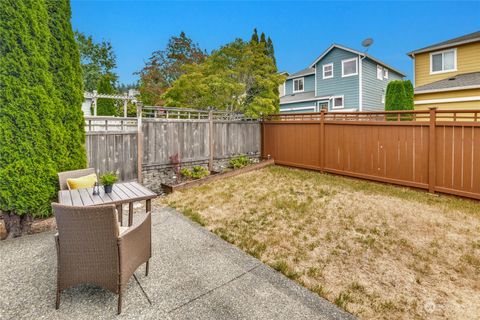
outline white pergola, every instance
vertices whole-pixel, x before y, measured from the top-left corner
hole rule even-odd
[[[139,102],[134,94],[134,90],[130,90],[126,93],[122,95],[120,94],[103,94],[99,93],[95,90],[92,92],[84,92],[84,97],[86,101],[90,100],[90,105],[86,107],[91,108],[89,107],[93,106],[94,116],[97,116],[97,101],[99,98],[106,99],[123,100],[123,113],[124,117],[127,117],[127,107],[128,101],[133,101],[131,102],[135,103]]]

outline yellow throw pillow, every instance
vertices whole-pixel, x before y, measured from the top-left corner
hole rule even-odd
[[[77,178],[71,178],[67,179],[67,183],[70,189],[89,188],[93,187],[97,181],[97,177],[95,173],[88,175]]]

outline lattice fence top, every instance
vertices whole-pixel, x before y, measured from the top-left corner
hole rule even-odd
[[[142,109],[142,117],[147,118],[174,119],[180,119],[184,120],[186,119],[197,120],[201,119],[205,120],[210,119],[210,117],[214,120],[241,121],[255,120],[247,117],[242,113],[214,110],[188,109],[190,108],[177,108],[157,106],[143,106]]]

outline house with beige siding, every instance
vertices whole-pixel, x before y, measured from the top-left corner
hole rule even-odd
[[[409,52],[408,54],[413,60],[414,72],[414,77],[415,109],[422,110],[432,107],[436,107],[440,109],[480,109],[480,31],[472,33]]]

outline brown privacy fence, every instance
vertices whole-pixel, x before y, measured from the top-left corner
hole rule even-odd
[[[271,156],[277,164],[316,170],[366,179],[426,189],[431,192],[435,191],[480,199],[480,110],[440,110],[433,109],[425,111],[328,113],[283,114],[267,117],[262,124],[262,156]]]
[[[215,111],[180,109],[157,107],[144,107],[137,110],[138,116],[134,118],[106,117],[86,117],[86,146],[89,165],[97,170],[99,174],[108,171],[117,171],[122,181],[135,180],[142,181],[142,170],[152,167],[172,165],[171,157],[177,156],[181,164],[189,163],[208,162],[210,168],[214,160],[230,158],[239,155],[260,155],[261,141],[260,122],[244,118],[239,114]]]

